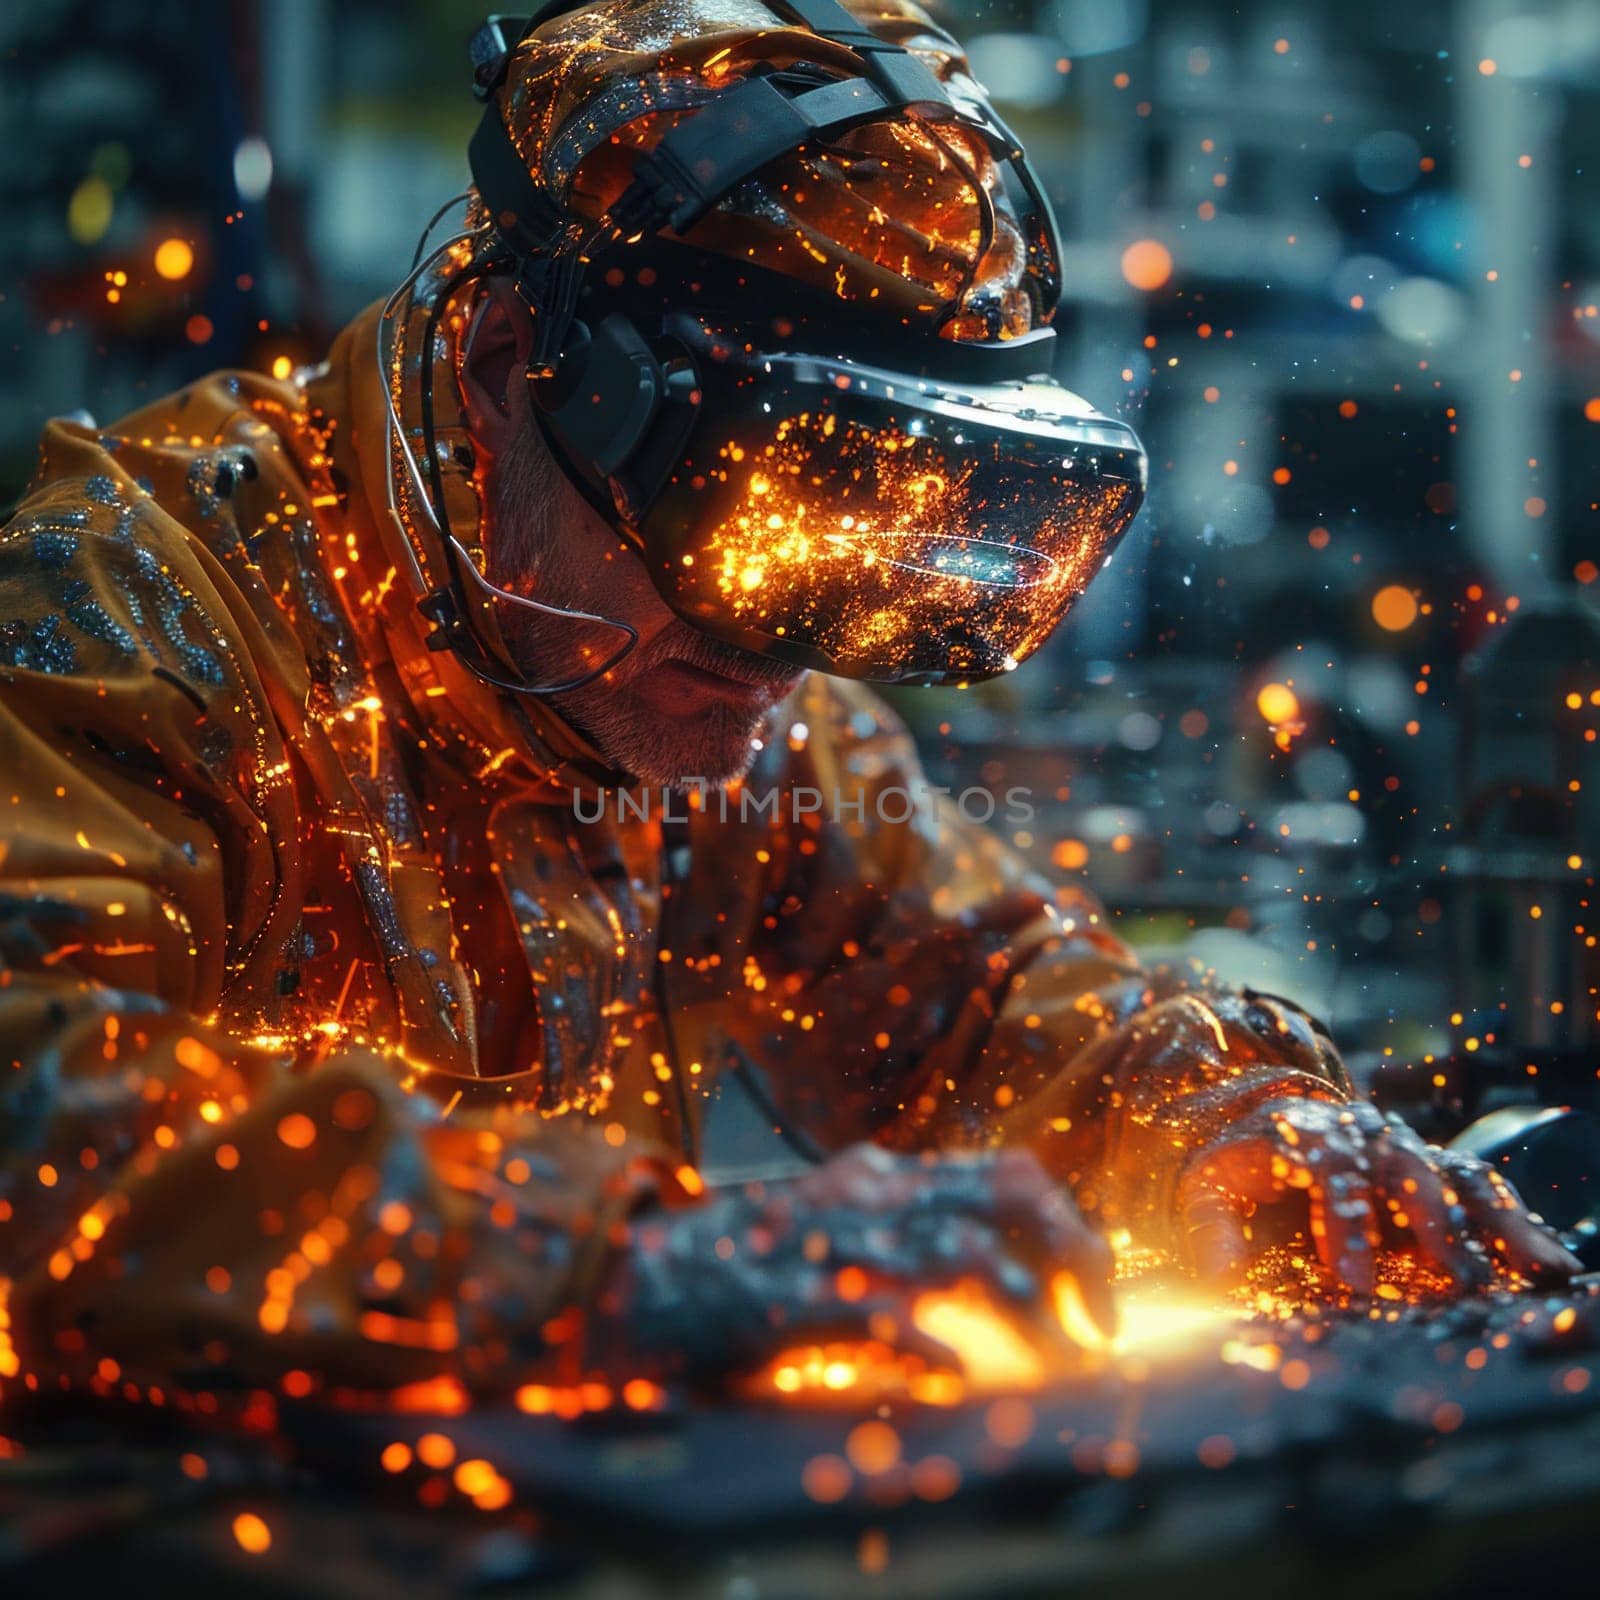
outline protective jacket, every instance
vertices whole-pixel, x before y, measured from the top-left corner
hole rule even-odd
[[[792,1145],[822,1151],[866,1138],[904,1149],[1028,1141],[1105,1224],[1169,1243],[1172,1184],[1188,1151],[1251,1106],[1277,1094],[1347,1094],[1337,1055],[1293,1007],[1141,970],[1084,889],[1043,884],[1001,842],[926,787],[906,730],[861,686],[810,677],[779,710],[751,777],[667,818],[659,794],[621,801],[599,755],[539,702],[512,702],[428,647],[393,515],[373,310],[342,335],[325,367],[288,381],[219,373],[102,430],[58,420],[45,429],[36,480],[0,539],[0,1279],[0,1376],[189,1396],[306,1373],[333,1389],[389,1388],[435,1378],[495,1390],[546,1359],[599,1291],[626,1217],[644,1203],[695,1203],[705,1108],[731,1072],[753,1082]],[[477,489],[468,440],[454,445],[456,519],[470,529]]]

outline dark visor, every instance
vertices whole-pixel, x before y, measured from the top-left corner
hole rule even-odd
[[[1143,500],[1146,459],[1134,433],[1047,379],[978,386],[902,374],[840,359],[743,353],[697,364],[703,387],[696,420],[674,468],[634,522],[658,591],[685,620],[728,643],[797,664],[880,682],[968,682],[1008,672],[1040,646],[1097,572]]]

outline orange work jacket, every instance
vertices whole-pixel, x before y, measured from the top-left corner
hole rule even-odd
[[[105,429],[56,420],[45,429],[35,481],[0,539],[0,1290],[0,1385],[86,1383],[192,1396],[303,1371],[329,1387],[387,1388],[440,1377],[483,1391],[517,1379],[596,1295],[628,1214],[643,1203],[692,1204],[700,1188],[704,1113],[732,1071],[760,1078],[767,1114],[794,1144],[825,1151],[866,1138],[904,1149],[1028,1141],[1104,1224],[1166,1241],[1175,1175],[1194,1144],[1270,1095],[1348,1093],[1336,1054],[1293,1007],[1141,969],[1084,889],[1041,883],[1002,842],[927,789],[904,727],[862,686],[810,676],[775,716],[748,791],[820,791],[822,808],[727,806],[716,791],[684,821],[663,820],[659,794],[622,808],[597,754],[539,703],[511,703],[426,643],[392,505],[374,310],[342,334],[326,366],[286,382],[251,373],[215,374]],[[473,516],[470,449],[457,449],[458,520]]]

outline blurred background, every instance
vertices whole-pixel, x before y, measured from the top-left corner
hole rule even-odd
[[[1326,1015],[1360,1067],[1446,1122],[1553,1075],[1592,1083],[1600,964],[1589,901],[1600,830],[1600,653],[1592,598],[1600,589],[1600,8],[1590,0],[1242,0],[961,0],[939,8],[1049,184],[1067,243],[1061,379],[1140,429],[1152,457],[1150,503],[1095,590],[1042,658],[996,688],[899,696],[939,781],[1032,789],[1036,817],[1002,824],[1037,860],[1094,883],[1126,937],[1151,951],[1187,944],[1230,977],[1296,997]],[[474,121],[465,43],[480,13],[464,0],[260,0],[223,5],[45,2],[0,12],[0,349],[0,502],[22,489],[44,418],[85,408],[103,422],[215,366],[291,367],[317,358],[341,324],[400,277],[426,216],[465,183],[465,144]]]

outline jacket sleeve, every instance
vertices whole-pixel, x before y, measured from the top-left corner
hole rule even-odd
[[[57,440],[96,470],[61,475],[31,496],[0,536],[0,1294],[0,1377],[175,1394],[272,1382],[297,1369],[321,1386],[387,1387],[440,1378],[491,1388],[569,1334],[627,1214],[645,1197],[671,1187],[670,1168],[565,1124],[510,1131],[465,1108],[450,1116],[398,1087],[395,1062],[381,1054],[240,1025],[233,985],[251,941],[287,938],[298,915],[299,805],[279,728],[293,676],[267,681],[272,644],[211,552],[88,444]]]
[[[1349,1098],[1350,1081],[1325,1031],[1289,1001],[1215,986],[1197,967],[1145,969],[1109,930],[1101,906],[1082,885],[1052,885],[1028,869],[996,832],[929,787],[910,737],[892,713],[856,685],[836,685],[808,706],[804,745],[791,738],[789,782],[864,797],[864,821],[824,817],[806,840],[779,845],[782,885],[768,898],[772,940],[807,945],[811,979],[787,1010],[802,1006],[831,1024],[827,1096],[833,1107],[861,1107],[861,1130],[904,1148],[1027,1142],[1107,1227],[1127,1228],[1144,1244],[1169,1246],[1175,1183],[1189,1154],[1251,1108],[1282,1095]],[[786,926],[784,907],[805,907]]]

